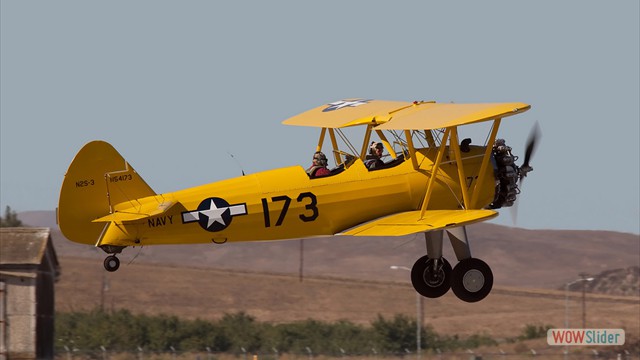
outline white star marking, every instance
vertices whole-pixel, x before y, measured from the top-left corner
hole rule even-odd
[[[340,100],[342,101],[338,101],[328,104],[331,105],[333,110],[338,110],[345,107],[354,107],[366,104],[367,102],[363,100],[356,100],[352,101]]]
[[[208,217],[208,223],[207,228],[211,227],[216,221],[224,226],[227,226],[223,219],[222,215],[229,207],[217,208],[217,207],[213,200],[211,200],[210,207],[208,210],[199,211],[199,213]]]
[[[231,221],[233,216],[240,215],[247,215],[246,204],[239,204],[227,206],[217,207],[213,199],[211,201],[208,209],[191,211],[182,213],[183,223],[199,222],[202,215],[207,217],[207,225],[204,229],[208,229],[217,222],[225,228],[230,224],[225,221],[225,218],[228,218],[229,222]],[[229,216],[223,217],[223,214],[229,209]]]

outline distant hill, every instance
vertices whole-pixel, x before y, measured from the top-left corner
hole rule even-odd
[[[603,291],[609,294],[627,294],[638,288],[638,276],[604,275],[615,269],[627,269],[640,266],[640,236],[632,234],[604,231],[529,230],[483,223],[467,227],[473,256],[485,260],[492,268],[496,285],[557,289],[578,278],[580,273],[602,276],[602,281],[593,282],[593,291]],[[426,253],[423,235],[415,235],[404,237],[340,237],[318,238],[304,240],[303,255],[303,274],[309,276],[330,276],[359,279],[399,281],[408,278],[408,272],[389,270],[391,265],[411,266],[419,256]],[[219,245],[172,245],[125,249],[121,257],[123,267],[131,262],[235,270],[243,270],[269,273],[298,274],[300,267],[300,240],[270,242],[234,243]],[[50,227],[58,256],[69,256],[95,259],[96,266],[101,266],[105,255],[100,249],[67,241],[61,234],[55,220],[55,212],[51,211],[20,212],[19,217],[25,225]],[[450,245],[445,241],[445,256],[454,264],[455,258]],[[625,280],[618,284],[616,279]]]
[[[576,282],[568,288],[572,291],[581,291],[584,284],[586,293],[587,292],[613,295],[632,296],[640,296],[640,267],[636,266],[632,266],[627,268],[607,270],[592,276],[593,280],[583,282]]]

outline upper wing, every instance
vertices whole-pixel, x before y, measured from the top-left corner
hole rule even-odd
[[[287,119],[282,123],[288,125],[307,126],[333,128],[338,128],[373,123],[378,124],[388,120],[390,117],[390,113],[412,105],[412,102],[391,101],[358,99],[346,99],[323,105]]]
[[[458,104],[427,102],[410,102],[358,99],[345,99],[317,107],[283,121],[283,124],[290,125],[322,127],[331,128],[341,128],[350,126],[370,124],[378,125],[376,129],[385,130],[429,130],[467,124],[515,115],[529,109],[530,105],[523,103],[492,103],[470,104]]]
[[[521,113],[530,109],[530,105],[522,103],[492,103],[470,104],[454,104],[426,102],[421,102],[401,110],[393,114],[391,120],[377,127],[377,129],[386,130],[430,130],[474,123],[493,119],[506,117]]]
[[[420,210],[416,210],[392,215],[374,220],[344,231],[337,235],[368,236],[402,236],[420,232],[425,232],[442,229],[462,226],[491,219],[499,214],[495,211],[491,210],[427,210],[422,219],[419,219],[420,214]]]

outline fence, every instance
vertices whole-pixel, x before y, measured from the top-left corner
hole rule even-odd
[[[280,353],[275,348],[269,353],[252,353],[242,349],[234,353],[218,353],[210,351],[188,351],[148,352],[140,348],[134,352],[111,352],[104,348],[92,350],[71,349],[65,346],[65,351],[56,354],[56,360],[83,360],[87,359],[98,360],[339,360],[414,360],[438,360],[442,359],[461,360],[490,360],[494,359],[513,360],[535,359],[582,360],[606,359],[627,360],[640,360],[640,352],[631,353],[627,350],[600,350],[583,348],[571,350],[565,353],[563,348],[552,347],[541,349],[528,349],[522,352],[506,352],[501,350],[482,352],[469,350],[465,351],[450,352],[428,351],[418,355],[408,350],[401,354],[390,354],[380,353],[373,348],[369,354],[349,354],[340,349],[332,352],[316,353],[308,347],[304,353]]]

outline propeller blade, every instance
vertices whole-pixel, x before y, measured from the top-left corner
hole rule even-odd
[[[519,202],[517,199],[513,206],[510,207],[510,214],[513,226],[517,226],[518,207]]]
[[[524,160],[522,165],[519,169],[519,182],[518,180],[519,194],[521,194],[522,192],[523,182],[528,172],[532,171],[533,169],[530,165],[530,161],[534,154],[538,143],[541,137],[541,133],[539,123],[536,121],[528,137],[525,150]],[[518,195],[513,205],[511,206],[510,211],[513,224],[517,226],[518,211],[519,203],[519,199],[520,195]]]
[[[537,120],[528,137],[527,142],[525,153],[524,161],[522,167],[529,167],[529,163],[535,151],[537,141],[541,138],[539,124]]]
[[[513,204],[510,208],[510,213],[513,225],[516,226],[517,224],[518,213],[518,209],[520,201],[520,198],[522,191],[523,182],[524,178],[520,176],[519,184],[518,186],[520,190],[520,192],[517,197]]]
[[[522,165],[519,169],[519,182],[522,182],[524,177],[526,177],[529,172],[533,170],[533,169],[529,164],[532,157],[536,149],[537,143],[541,137],[539,123],[536,121],[531,131],[527,140],[525,151],[524,160]]]

